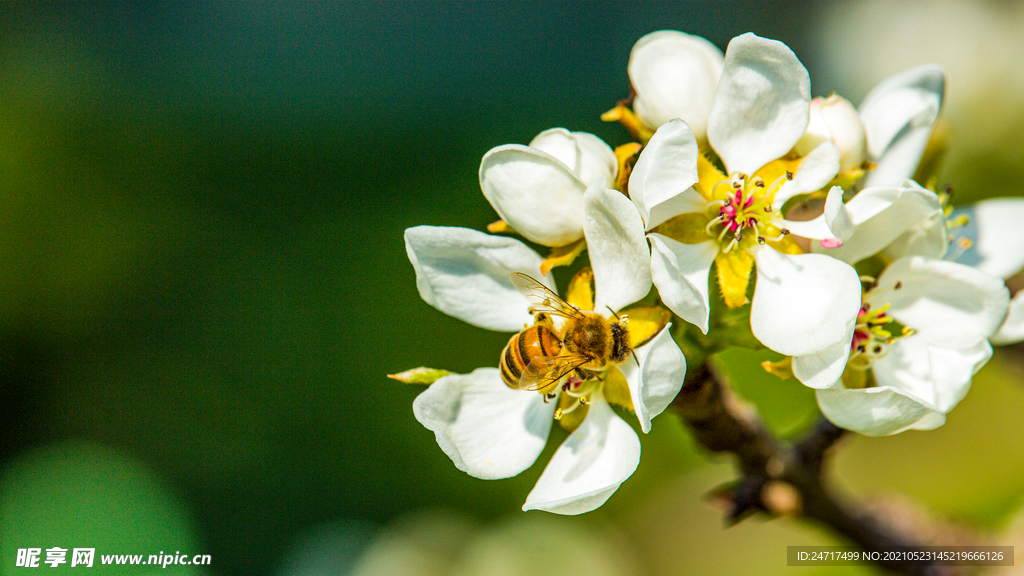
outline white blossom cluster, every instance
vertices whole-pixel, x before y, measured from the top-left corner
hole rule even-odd
[[[636,96],[605,116],[622,121],[637,142],[614,149],[593,134],[556,128],[541,133],[527,145],[500,145],[483,156],[479,173],[482,192],[502,220],[500,228],[552,252],[547,259],[519,239],[462,228],[420,226],[406,230],[405,241],[421,297],[437,309],[481,328],[515,333],[536,323],[530,305],[510,279],[512,273],[526,274],[558,294],[550,269],[586,251],[593,280],[590,298],[563,294],[571,305],[615,319],[622,313],[640,319],[666,314],[623,361],[588,376],[601,382],[585,400],[585,418],[573,422],[523,507],[574,515],[597,508],[635,471],[640,459],[640,439],[610,405],[633,411],[644,434],[682,388],[687,362],[677,343],[685,323],[714,338],[713,310],[748,308],[750,332],[762,345],[788,358],[771,370],[815,389],[822,413],[840,427],[871,436],[935,428],[968,391],[972,376],[992,355],[991,345],[1024,341],[1024,298],[1011,300],[1004,281],[1024,267],[1024,200],[995,199],[951,212],[944,197],[914,181],[942,107],[945,79],[938,66],[921,66],[881,81],[857,108],[837,94],[812,99],[809,73],[785,44],[748,33],[733,39],[724,53],[704,39],[675,31],[659,31],[639,39],[631,54],[627,72]],[[496,366],[440,378],[415,400],[414,414],[458,467],[477,478],[513,477],[535,463],[578,380],[541,393],[513,388],[503,381]]]

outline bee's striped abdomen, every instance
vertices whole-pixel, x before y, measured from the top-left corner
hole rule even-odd
[[[540,325],[535,325],[520,332],[512,337],[503,352],[499,364],[502,379],[508,386],[518,389],[518,384],[523,372],[530,363],[533,358],[547,356],[557,356],[561,351],[561,342],[555,333],[547,327]]]

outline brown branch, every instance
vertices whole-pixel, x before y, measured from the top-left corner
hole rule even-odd
[[[808,435],[794,444],[778,439],[766,428],[754,409],[737,398],[713,365],[706,363],[690,373],[673,405],[700,443],[710,451],[734,454],[742,477],[728,489],[730,506],[728,520],[733,523],[756,511],[797,514],[824,525],[865,549],[890,546],[918,546],[926,544],[907,533],[896,529],[872,514],[854,512],[850,504],[844,502],[825,486],[822,473],[824,457],[829,448],[843,436],[844,431],[822,419]],[[960,573],[955,567],[892,562],[879,565],[896,573],[914,575],[950,575]]]

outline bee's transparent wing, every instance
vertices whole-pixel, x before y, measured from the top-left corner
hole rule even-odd
[[[531,313],[542,312],[557,316],[580,319],[585,317],[579,309],[566,302],[551,290],[538,281],[527,275],[517,272],[510,275],[511,281],[517,289],[531,304]]]
[[[590,361],[589,357],[582,355],[561,355],[557,356],[551,356],[535,357],[523,372],[518,383],[518,387],[523,390],[536,391],[546,388],[557,382],[565,376]]]

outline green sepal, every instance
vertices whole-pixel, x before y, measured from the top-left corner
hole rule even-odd
[[[765,371],[783,380],[787,380],[793,378],[794,376],[792,365],[792,358],[788,356],[777,362],[772,362],[768,360],[763,361],[761,365]]]
[[[625,377],[618,368],[613,366],[604,374],[605,382],[603,390],[603,397],[611,404],[616,405],[635,413],[635,408],[632,403],[632,400],[628,382]]]
[[[845,389],[864,389],[874,386],[873,376],[869,370],[859,370],[848,366],[844,371],[841,377],[841,381]]]
[[[950,146],[951,130],[945,122],[939,121],[934,127],[925,148],[914,175],[914,180],[920,182],[928,182],[937,176]]]
[[[747,250],[738,249],[727,253],[719,251],[715,258],[715,268],[718,285],[721,296],[730,309],[734,309],[744,306],[750,301],[747,295],[749,291],[751,274],[754,267],[754,258]]]
[[[708,241],[710,238],[706,230],[710,218],[702,213],[693,212],[680,214],[655,227],[652,232],[659,233],[686,244],[696,244]]]
[[[429,385],[441,378],[453,374],[453,373],[446,370],[426,367],[419,367],[399,373],[386,375],[388,378],[409,384]]]
[[[586,249],[586,242],[583,237],[577,241],[564,246],[556,247],[552,248],[548,257],[541,263],[540,270],[543,275],[547,275],[553,267],[568,266]]]
[[[708,334],[704,334],[696,326],[681,320],[673,323],[672,334],[687,360],[688,365],[696,365],[704,359],[733,346],[756,350],[765,350],[764,345],[754,337],[750,328],[750,305],[744,305],[731,310],[719,295],[712,294],[710,299],[710,313]],[[748,287],[748,295],[752,296],[754,281]],[[712,276],[716,271],[712,270]]]

